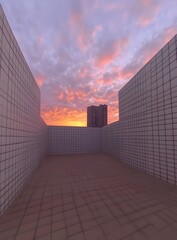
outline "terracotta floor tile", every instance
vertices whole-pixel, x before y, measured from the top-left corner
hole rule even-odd
[[[47,225],[40,227],[37,228],[35,236],[36,238],[47,235],[48,234],[51,232],[51,224]]]
[[[35,237],[35,240],[52,240],[52,236],[50,232],[49,234],[47,234],[44,236],[42,236],[36,239]]]
[[[71,236],[79,233],[82,232],[82,229],[80,224],[77,224],[67,227],[67,232],[68,236]]]
[[[79,214],[77,214],[77,210],[75,209],[71,209],[73,210],[65,211],[64,214],[65,218],[68,218],[75,217]]]
[[[21,224],[18,230],[18,233],[21,233],[35,229],[37,226],[37,221],[34,221],[29,223],[23,224]]]
[[[150,175],[147,175],[141,172],[123,164],[107,155],[99,154],[77,154],[75,155],[68,155],[52,156],[43,161],[38,169],[23,190],[0,220],[0,240],[41,240],[95,240],[117,240],[122,238],[124,240],[144,240],[143,238],[150,240],[176,240],[177,232],[177,186],[172,185],[162,181]]]
[[[58,214],[53,214],[52,217],[52,222],[54,222],[63,221],[64,219],[64,214],[62,213],[56,213]]]
[[[61,221],[53,222],[52,225],[52,231],[56,231],[62,229],[66,227],[65,221],[63,220]]]
[[[51,209],[47,209],[47,210],[40,211],[39,219],[40,218],[51,216],[52,212]]]
[[[77,217],[73,217],[65,219],[66,223],[66,226],[69,226],[79,223],[80,219],[79,221],[79,217],[75,216]]]
[[[38,223],[38,227],[40,227],[51,224],[52,217],[51,216],[47,216],[49,217],[46,217],[39,219]]]
[[[84,231],[88,230],[97,226],[98,226],[98,224],[96,220],[90,220],[88,221],[82,222],[82,224]]]
[[[65,229],[62,229],[55,232],[52,232],[52,240],[67,240],[67,236],[66,231]]]
[[[14,237],[17,232],[18,229],[17,228],[13,228],[8,230],[7,230],[0,233],[0,239],[3,240],[8,240],[10,238]]]
[[[32,214],[26,215],[23,217],[22,224],[24,224],[32,222],[37,220],[39,216],[39,211],[38,213],[34,213]]]
[[[85,240],[84,234],[82,233],[78,233],[80,234],[76,234],[68,238],[68,240]]]
[[[63,207],[61,206],[56,206],[58,207],[53,207],[52,210],[52,215],[63,212]]]
[[[93,228],[93,229],[88,230],[84,232],[85,240],[91,240],[89,239],[96,240],[102,240],[106,239],[106,237],[101,229],[97,228]]]
[[[17,240],[25,240],[23,239],[28,240],[29,240],[33,239],[35,231],[33,230],[29,231],[23,233],[17,234],[16,238],[14,239]]]

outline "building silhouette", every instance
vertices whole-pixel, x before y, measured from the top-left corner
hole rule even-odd
[[[103,105],[95,106],[92,105],[87,108],[87,127],[102,127],[106,125],[107,125],[107,105]]]

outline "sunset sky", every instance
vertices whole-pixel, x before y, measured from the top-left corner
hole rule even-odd
[[[110,123],[118,120],[118,92],[145,63],[166,43],[177,33],[177,0],[39,0],[0,0],[1,3],[16,38],[40,88],[41,92],[41,115],[48,125],[59,125],[86,126],[86,110],[87,106],[92,105],[107,104],[109,113],[108,119]]]

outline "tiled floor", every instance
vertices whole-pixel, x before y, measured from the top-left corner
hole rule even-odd
[[[28,185],[24,189],[13,205],[2,218],[0,222],[0,240],[63,240],[116,240],[120,239],[129,240],[142,240],[146,239],[153,240],[177,240],[177,187],[161,181],[153,177],[132,169],[127,166],[123,165],[116,160],[106,155],[98,154],[89,154],[87,155],[82,155],[52,156],[43,161],[40,168],[36,171]]]

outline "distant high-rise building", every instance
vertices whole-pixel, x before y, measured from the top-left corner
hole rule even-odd
[[[106,125],[107,125],[107,105],[93,106],[94,105],[87,107],[87,127],[102,127]]]

